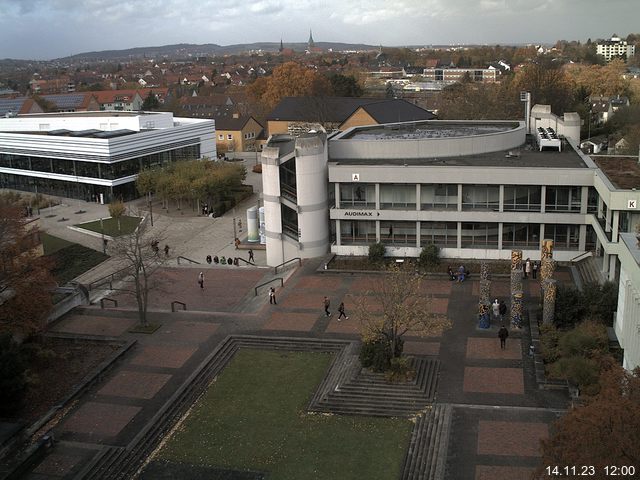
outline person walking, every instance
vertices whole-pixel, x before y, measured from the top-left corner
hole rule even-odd
[[[254,253],[252,249],[249,249],[248,252],[249,258],[249,262],[255,263],[254,262]]]
[[[344,302],[341,302],[338,308],[339,315],[338,317],[338,321],[341,321],[341,317],[345,316],[345,320],[349,318],[345,313],[345,309]]]
[[[525,263],[524,270],[524,277],[526,280],[531,273],[531,262],[529,258],[527,258]]]
[[[501,299],[499,306],[500,321],[503,322],[507,313],[507,307],[504,301],[502,300]]]
[[[496,298],[493,303],[492,306],[492,311],[493,317],[497,320],[499,320],[500,314],[500,304],[497,298]]]
[[[537,278],[537,274],[539,266],[539,262],[538,261],[534,261],[532,267],[532,278],[535,279]]]
[[[506,340],[509,334],[509,333],[503,323],[498,333],[498,336],[500,340],[500,345],[501,349],[506,349]]]
[[[165,257],[169,257],[170,247],[169,248],[168,244],[165,244],[164,250],[165,254]]]
[[[330,304],[330,299],[326,296],[324,296],[323,304],[326,317],[332,316],[329,310]]]
[[[275,293],[275,289],[274,287],[270,287],[269,290],[269,300],[270,304],[272,304],[277,305]]]
[[[201,271],[198,276],[198,284],[199,284],[201,289],[205,288],[204,287],[204,275],[202,271]]]

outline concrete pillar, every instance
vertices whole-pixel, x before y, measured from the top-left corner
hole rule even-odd
[[[580,225],[579,228],[579,244],[578,248],[581,252],[586,250],[586,243],[587,225]]]
[[[588,207],[588,188],[587,186],[583,186],[581,190],[581,194],[580,213],[584,215],[588,214],[587,213]]]
[[[605,218],[605,232],[609,232],[611,231],[611,227],[612,213],[611,209],[607,209],[606,215]]]
[[[335,206],[337,208],[342,208],[341,203],[340,187],[340,183],[336,182],[334,185]]]
[[[614,280],[615,282],[616,273],[617,255],[610,255],[609,262],[609,267],[608,280],[613,282]]]
[[[545,213],[546,205],[546,185],[542,185],[541,188],[541,213]],[[543,238],[542,234],[541,236],[541,240]]]
[[[609,259],[610,255],[607,253],[603,253],[602,260],[601,271],[605,276],[608,275],[609,265]]]
[[[522,279],[523,275],[522,264],[523,253],[522,250],[511,250],[511,272],[510,277],[511,281],[510,288],[511,296],[518,292],[522,292]]]
[[[457,207],[457,211],[460,212],[462,211],[462,202],[463,186],[462,184],[458,184],[458,190]],[[460,247],[461,246],[457,247],[460,248]]]
[[[380,210],[380,185],[381,184],[377,183],[375,185],[375,206],[376,210]]]
[[[336,244],[337,246],[341,246],[341,221],[339,220],[335,220],[336,232]]]
[[[502,250],[503,232],[503,223],[501,222],[499,223],[498,224],[498,249],[499,251]]]
[[[504,212],[504,186],[502,183],[499,187],[499,212]]]
[[[457,249],[461,249],[462,248],[461,243],[462,243],[461,236],[462,238],[461,227],[461,223],[463,222],[457,222]]]
[[[419,211],[421,210],[421,186],[418,182],[418,184],[416,184],[416,210]]]
[[[380,243],[381,241],[380,226],[380,222],[378,219],[376,222],[376,243]]]
[[[612,215],[612,236],[611,241],[614,242],[618,242],[619,219],[620,212],[621,211],[615,210]]]
[[[265,222],[266,251],[267,265],[274,266],[278,265],[284,262],[284,248],[282,234],[282,225],[280,199],[279,151],[279,147],[265,146],[261,154],[262,172],[263,195]]]
[[[421,248],[421,223],[420,221],[416,221],[416,246],[417,248]]]
[[[604,203],[602,198],[599,194],[598,196],[597,203],[597,218],[599,219],[603,218],[603,216],[602,212]]]

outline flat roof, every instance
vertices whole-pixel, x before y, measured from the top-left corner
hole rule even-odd
[[[527,144],[515,149],[470,155],[436,158],[391,158],[378,159],[374,158],[355,158],[343,159],[330,157],[329,162],[340,165],[378,165],[401,166],[405,165],[412,166],[447,166],[480,167],[485,166],[489,167],[530,168],[589,168],[580,155],[569,146],[562,151],[552,149],[540,151],[534,146]]]
[[[592,159],[617,189],[640,189],[640,163],[637,156],[632,157],[610,156],[597,156],[591,155]]]
[[[459,122],[433,121],[423,121],[414,123],[401,123],[362,127],[358,127],[344,135],[340,139],[372,140],[411,139],[454,138],[505,132],[520,127],[518,122]]]

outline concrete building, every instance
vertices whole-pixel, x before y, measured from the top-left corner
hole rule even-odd
[[[164,165],[176,161],[206,157],[216,159],[215,134],[215,123],[210,120],[175,118],[168,112],[76,112],[29,115],[0,119],[0,188],[9,188],[65,197],[110,202],[114,197],[129,200],[137,197],[135,182],[140,169]]]
[[[267,264],[274,266],[291,259],[324,256],[330,252],[340,255],[367,255],[370,244],[384,243],[387,257],[417,257],[425,245],[434,243],[444,258],[509,259],[513,249],[523,250],[523,257],[539,260],[542,239],[554,240],[554,259],[565,262],[593,255],[603,278],[620,282],[619,308],[613,327],[624,350],[626,369],[640,365],[640,252],[631,233],[640,222],[640,167],[636,157],[587,156],[577,148],[581,123],[576,113],[554,116],[547,106],[533,106],[528,121],[423,121],[354,127],[332,135],[310,133],[297,138],[287,135],[270,136],[262,156]]]
[[[635,45],[629,44],[616,35],[614,34],[610,39],[601,41],[596,44],[596,51],[597,55],[602,55],[608,63],[612,58],[623,57],[627,59],[635,55]]]
[[[624,351],[623,362],[623,367],[630,370],[640,366],[640,242],[640,238],[631,233],[622,233],[619,252],[618,253],[621,265],[618,295],[618,307],[614,322],[614,330],[620,344]]]

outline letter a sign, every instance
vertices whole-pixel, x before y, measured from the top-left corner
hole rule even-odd
[[[354,182],[358,182],[360,181],[359,174],[357,173],[353,173],[352,176],[352,181]]]

